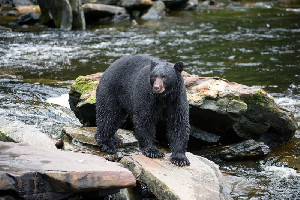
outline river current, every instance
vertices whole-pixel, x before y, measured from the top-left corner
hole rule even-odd
[[[178,61],[183,61],[187,72],[203,76],[217,76],[249,86],[262,88],[272,95],[277,103],[291,110],[300,125],[300,8],[269,7],[267,3],[262,6],[253,8],[233,6],[227,9],[205,10],[196,12],[188,11],[170,12],[164,20],[128,22],[93,26],[84,31],[73,31],[67,32],[36,25],[32,26],[14,27],[12,32],[1,32],[0,37],[0,116],[16,119],[35,126],[55,138],[60,136],[62,126],[72,126],[80,124],[68,107],[67,101],[70,84],[80,75],[85,75],[103,71],[115,60],[124,55],[140,53],[153,55],[174,63]],[[226,162],[216,161],[224,172],[242,177],[246,180],[246,187],[242,187],[233,194],[234,199],[300,199],[300,130],[297,130],[296,135],[290,143],[284,146],[273,150],[271,155],[259,160],[239,162]]]

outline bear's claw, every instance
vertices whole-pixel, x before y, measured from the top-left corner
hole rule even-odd
[[[190,163],[186,156],[184,154],[180,156],[171,156],[171,159],[170,159],[172,163],[176,165],[181,167],[184,166],[189,166],[190,164]]]
[[[142,153],[146,156],[150,158],[160,158],[165,156],[166,155],[162,152],[156,149],[152,149],[148,150],[142,150]]]

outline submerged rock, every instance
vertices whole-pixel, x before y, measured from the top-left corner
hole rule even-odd
[[[18,25],[30,24],[34,24],[34,23],[38,22],[40,15],[41,14],[35,13],[27,13],[25,14],[24,14],[19,17],[18,18],[15,23]]]
[[[244,141],[240,143],[228,146],[227,146],[222,147],[222,149],[219,153],[219,155],[222,159],[227,160],[241,160],[254,158],[263,156],[267,155],[270,151],[270,148],[262,142],[257,142],[251,139],[251,140]]]
[[[98,156],[85,154],[40,148],[20,144],[5,142],[0,142],[0,200],[3,195],[14,197],[17,199],[64,199],[78,194],[83,198],[87,195],[91,198],[98,199],[102,196],[115,193],[120,189],[135,186],[136,180],[130,171],[124,168],[121,164],[110,162]]]
[[[167,200],[182,199],[180,200],[191,199],[232,199],[230,195],[230,185],[226,182],[217,165],[211,161],[199,156],[196,156],[190,153],[185,153],[192,164],[190,166],[180,167],[174,166],[169,160],[171,154],[167,154],[163,159],[152,159],[140,154],[128,157],[124,157],[121,161],[122,164],[132,172],[138,181],[146,185],[150,191],[154,194],[157,199]]]
[[[208,133],[220,136],[220,141],[228,143],[232,143],[243,140],[252,139],[262,141],[266,144],[272,146],[281,145],[291,140],[295,133],[297,124],[292,113],[288,110],[275,103],[273,97],[260,88],[253,88],[216,77],[201,77],[183,72],[183,76],[185,80],[185,85],[187,89],[187,96],[190,108],[190,124]],[[69,94],[69,102],[71,108],[84,126],[95,126],[95,113],[96,89],[102,73],[98,73],[91,75],[78,77],[72,85]]]

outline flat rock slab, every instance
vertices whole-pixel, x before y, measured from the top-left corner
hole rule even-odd
[[[55,144],[56,141],[50,138],[49,136],[42,132],[32,125],[28,125],[23,123],[24,122],[16,121],[11,121],[7,119],[0,117],[0,132],[15,142],[32,145],[33,146],[43,146],[43,148],[56,149]]]
[[[27,145],[7,142],[0,142],[0,193],[12,193],[26,199],[62,199],[76,193],[93,192],[108,194],[117,192],[118,189],[134,186],[136,181],[133,175],[129,170],[124,168],[121,164],[110,162],[101,157],[93,155],[56,150],[48,149],[43,149]]]
[[[94,137],[97,130],[97,127],[64,127],[63,130],[64,133],[73,139],[77,140],[78,141],[83,144],[95,146],[99,147]],[[116,131],[116,136],[122,140],[123,144],[124,147],[133,145],[136,146],[138,145],[138,141],[137,140],[134,136],[132,131],[130,131],[122,129],[118,129],[117,133]]]
[[[217,165],[214,163],[202,157],[196,156],[190,153],[185,153],[191,162],[191,166],[179,167],[174,165],[169,161],[170,157],[170,153],[161,159],[152,159],[140,154],[129,157],[124,157],[120,162],[133,173],[137,180],[147,185],[149,189],[158,199],[169,200],[181,199],[182,200],[198,200],[212,199],[216,200],[221,199],[232,199],[230,195],[230,185],[226,182]]]

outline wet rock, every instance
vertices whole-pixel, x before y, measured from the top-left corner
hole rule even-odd
[[[130,171],[126,169],[120,164],[107,161],[99,156],[41,148],[19,144],[6,142],[0,142],[0,199],[3,194],[17,196],[17,199],[64,199],[75,195],[84,196],[87,194],[97,199],[101,196],[116,193],[120,189],[134,186],[136,182],[135,178]]]
[[[122,140],[123,144],[118,147],[118,152],[112,155],[105,152],[101,152],[100,148],[94,138],[97,128],[95,127],[64,127],[63,130],[64,149],[67,150],[78,151],[82,152],[95,154],[103,156],[106,159],[110,161],[118,161],[126,155],[131,155],[135,153],[139,152],[138,147],[138,142],[131,131],[120,129],[117,131],[116,136]]]
[[[69,102],[71,110],[75,113],[75,115],[83,125],[84,126],[96,126],[96,112],[95,108],[96,96],[96,89],[98,85],[100,79],[103,73],[95,73],[97,74],[93,74],[85,76],[79,76],[71,86],[69,94]]]
[[[186,3],[185,10],[197,10],[197,9],[199,5],[199,1],[197,0],[190,0]]]
[[[12,3],[13,3],[12,0],[0,0],[0,6],[5,7],[12,7],[13,6]]]
[[[161,159],[152,159],[140,154],[128,157],[124,157],[121,161],[122,164],[131,171],[139,182],[146,184],[149,190],[155,195],[157,199],[169,200],[178,199],[231,199],[230,192],[230,185],[226,182],[217,165],[214,163],[202,157],[196,156],[190,153],[185,153],[191,162],[191,166],[179,167],[174,166],[169,160],[170,153]]]
[[[260,88],[253,88],[216,77],[201,77],[183,72],[183,76],[185,80],[185,85],[187,89],[187,96],[190,108],[190,124],[204,131],[221,137],[220,140],[224,143],[233,143],[243,140],[252,139],[261,141],[270,146],[276,146],[281,145],[291,140],[295,133],[297,124],[292,113],[285,108],[275,103],[273,97]],[[69,95],[69,100],[71,108],[82,123],[86,126],[95,126],[95,112],[96,88],[102,73],[90,75],[78,77],[72,86]]]
[[[2,32],[6,31],[11,32],[13,30],[11,28],[7,28],[7,27],[0,26],[0,32]]]
[[[83,7],[84,12],[86,20],[90,22],[105,21],[112,20],[117,17],[119,18],[121,17],[125,19],[129,16],[124,8],[116,6],[100,4],[84,4]]]
[[[17,10],[19,14],[34,13],[38,13],[40,14],[41,12],[40,7],[37,5],[29,5],[27,6],[20,6],[16,7]]]
[[[18,121],[11,121],[7,119],[0,117],[0,132],[12,141],[24,144],[28,144],[33,146],[46,148],[49,149],[56,149],[55,145],[55,141],[49,137],[44,133],[43,133],[36,128],[32,125],[27,125],[22,122]]]
[[[158,1],[154,2],[152,6],[148,11],[148,12],[141,17],[142,19],[146,20],[155,19],[159,19],[164,17],[165,13],[165,4],[161,1]]]
[[[117,5],[119,2],[119,0],[82,0],[82,3],[85,4],[91,3],[98,4],[113,5]]]
[[[262,142],[258,142],[251,139],[251,140],[244,141],[240,143],[232,145],[222,147],[222,148],[219,153],[219,156],[224,160],[239,160],[250,159],[259,157],[267,155],[270,151],[270,148]]]
[[[52,24],[52,20],[54,23],[55,27],[66,30],[71,30],[72,26],[72,20],[73,22],[72,15],[72,8],[68,0],[50,0],[52,1],[46,0],[38,0],[38,3],[41,9],[41,17],[40,22],[43,24]]]
[[[150,8],[153,4],[152,0],[120,0],[118,5],[127,9],[128,10],[144,10]]]
[[[189,1],[187,0],[162,0],[163,3],[164,1],[165,6],[170,9],[179,9],[185,6],[187,5],[185,4]]]
[[[37,0],[13,0],[13,5],[16,7],[26,5],[37,5],[37,3],[38,5]]]
[[[64,133],[73,139],[74,139],[86,145],[96,146],[98,149],[99,147],[94,137],[97,129],[97,127],[64,127],[63,130]],[[124,147],[129,146],[137,146],[138,144],[138,142],[134,136],[132,131],[130,131],[122,129],[118,129],[117,133],[116,131],[116,136],[122,140],[123,144]]]
[[[15,23],[16,23],[16,25],[32,24],[36,23],[37,22],[38,22],[40,15],[37,13],[27,13],[25,14],[24,14],[19,17],[18,18]]]

